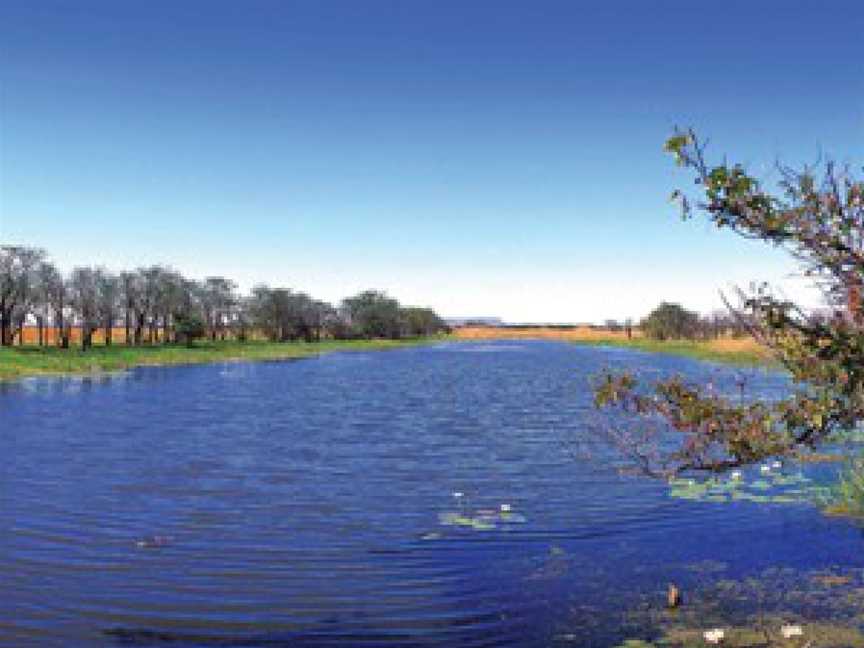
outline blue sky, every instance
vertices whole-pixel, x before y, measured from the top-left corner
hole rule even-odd
[[[0,241],[44,246],[62,269],[93,262],[117,269],[152,263],[167,263],[193,277],[223,273],[247,288],[261,280],[300,289],[332,301],[367,287],[382,288],[406,303],[431,305],[444,315],[499,315],[511,321],[594,321],[643,315],[664,298],[707,312],[721,306],[717,290],[766,278],[804,300],[813,300],[785,254],[713,229],[702,220],[682,223],[667,200],[670,190],[690,182],[660,150],[673,125],[691,125],[712,140],[711,152],[737,160],[770,180],[773,161],[811,162],[823,155],[860,166],[864,160],[864,2],[728,2],[379,1],[114,2],[23,0],[0,5]]]

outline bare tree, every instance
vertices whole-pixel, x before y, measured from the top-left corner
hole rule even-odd
[[[125,271],[120,273],[119,278],[120,296],[124,314],[125,342],[128,346],[133,343],[132,334],[132,326],[137,312],[136,307],[139,295],[140,282],[137,273]]]
[[[24,322],[30,314],[37,319],[39,346],[46,343],[45,322],[50,317],[57,331],[56,344],[68,349],[73,324],[80,324],[82,348],[91,348],[95,330],[104,329],[105,345],[112,345],[113,326],[123,314],[126,344],[142,345],[146,334],[148,343],[178,341],[178,322],[182,322],[184,340],[194,339],[202,321],[211,340],[224,339],[231,335],[244,342],[254,329],[275,341],[318,341],[327,336],[342,339],[354,337],[394,337],[425,334],[440,331],[444,324],[431,309],[402,308],[397,301],[380,292],[368,291],[344,300],[340,310],[305,293],[262,285],[256,286],[248,297],[239,297],[236,282],[217,275],[196,283],[168,267],[156,265],[115,274],[104,268],[77,267],[70,274],[67,281],[40,249],[17,246],[0,246],[0,342],[8,346],[18,333],[23,343]]]
[[[0,246],[0,346],[12,345],[13,335],[13,326],[15,319],[22,323],[31,300],[35,297],[34,289],[37,281],[37,270],[46,255],[41,249],[21,246]]]
[[[114,322],[117,316],[121,300],[121,283],[118,277],[103,268],[95,270],[95,281],[97,293],[97,307],[98,315],[104,329],[105,346],[110,346],[112,342],[112,335]]]
[[[236,284],[232,281],[223,277],[215,276],[205,278],[203,283],[198,285],[197,293],[202,307],[204,318],[211,340],[216,340],[218,335],[224,340],[226,328],[231,316],[232,310],[238,302],[236,295]]]
[[[52,264],[43,264],[40,268],[40,283],[42,299],[44,299],[47,309],[52,313],[52,322],[56,332],[56,344],[63,348],[68,348],[70,335],[66,314],[70,306],[69,292],[67,284],[60,272]]]
[[[99,292],[97,282],[97,273],[92,267],[77,267],[71,272],[69,281],[71,304],[77,315],[81,329],[81,342],[82,350],[88,350],[92,345],[92,334],[98,325],[99,319]]]

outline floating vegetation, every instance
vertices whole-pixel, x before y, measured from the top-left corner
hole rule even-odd
[[[811,452],[809,453],[802,453],[796,456],[796,460],[800,463],[836,463],[845,461],[847,458],[845,455],[837,453],[819,453]]]
[[[751,625],[734,626],[704,630],[688,628],[672,628],[660,639],[653,643],[644,643],[640,646],[663,648],[684,648],[720,645],[731,648],[765,648],[770,647],[807,648],[853,648],[864,647],[864,636],[857,628],[828,623],[811,623],[804,625],[783,624],[783,618],[765,618]]]
[[[714,478],[703,480],[676,478],[669,480],[669,497],[693,501],[721,503],[736,501],[747,501],[757,503],[792,504],[799,503],[815,503],[823,500],[830,489],[813,483],[811,479],[798,472],[789,474],[780,472],[779,462],[761,466],[757,478],[747,481],[739,471],[734,471],[728,479]]]
[[[739,580],[720,579],[692,593],[681,608],[669,611],[656,599],[637,606],[628,614],[628,628],[642,628],[637,634],[645,634],[620,643],[618,648],[702,648],[714,645],[743,648],[770,647],[803,648],[864,648],[864,569],[842,569],[802,572],[791,569],[768,569],[755,578]]]
[[[499,510],[489,509],[480,509],[471,514],[463,512],[444,512],[439,514],[439,523],[445,526],[465,527],[480,531],[487,531],[515,524],[521,524],[527,521],[523,515],[513,512],[510,504],[502,504]]]
[[[841,444],[864,445],[864,426],[860,424],[850,429],[840,430],[833,433],[826,441],[830,444]]]
[[[478,530],[491,530],[496,528],[495,519],[485,516],[478,516],[474,517],[455,512],[444,512],[439,515],[439,521],[442,525],[449,526],[469,527]]]
[[[848,466],[840,473],[838,483],[833,487],[828,495],[825,510],[827,514],[849,516],[859,518],[864,518],[864,453],[849,461]]]

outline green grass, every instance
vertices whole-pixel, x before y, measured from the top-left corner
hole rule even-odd
[[[122,370],[137,366],[195,364],[231,361],[254,361],[302,358],[338,351],[362,351],[404,348],[437,341],[442,338],[422,338],[407,340],[361,340],[339,341],[331,340],[314,343],[296,342],[278,343],[259,341],[238,342],[234,341],[198,342],[192,347],[177,345],[159,345],[136,347],[120,345],[94,347],[84,353],[78,348],[65,349],[32,346],[0,348],[0,380],[8,381],[29,376],[100,373]]]
[[[662,341],[643,338],[627,340],[610,338],[593,340],[573,340],[574,344],[597,346],[610,346],[633,349],[647,352],[662,353],[684,356],[702,360],[738,365],[773,366],[777,364],[765,353],[757,350],[727,349],[717,348],[710,342],[687,340],[668,340]]]

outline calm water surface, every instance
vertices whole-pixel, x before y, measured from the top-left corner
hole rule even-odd
[[[827,519],[806,505],[710,504],[669,499],[664,484],[620,476],[611,456],[580,457],[574,442],[588,438],[595,417],[587,380],[604,366],[629,367],[651,376],[678,371],[733,391],[737,371],[681,358],[543,342],[449,344],[389,352],[337,354],[295,362],[140,369],[106,380],[29,380],[0,391],[0,430],[5,456],[0,474],[0,646],[545,646],[554,645],[611,646],[627,634],[621,615],[640,596],[661,596],[669,579],[686,585],[699,576],[693,565],[722,560],[727,577],[742,577],[773,565],[812,568],[836,565],[864,566],[861,531],[842,520]],[[755,371],[750,387],[767,396],[782,394],[787,384],[780,376]],[[495,523],[472,528],[441,523],[487,511]]]

